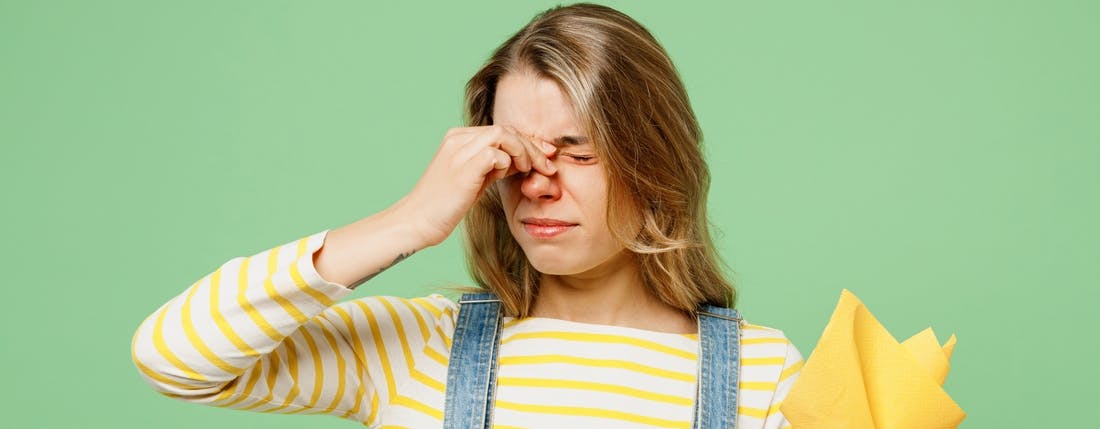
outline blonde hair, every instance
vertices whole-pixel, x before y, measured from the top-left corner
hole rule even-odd
[[[505,74],[528,69],[556,82],[572,105],[608,174],[607,222],[614,237],[636,256],[645,285],[662,302],[691,314],[702,303],[732,308],[736,300],[735,287],[722,273],[722,264],[711,238],[705,209],[710,176],[701,148],[702,135],[681,80],[667,53],[643,26],[625,14],[605,6],[583,3],[551,8],[535,16],[532,21],[497,48],[489,60],[466,84],[465,111],[467,126],[491,125],[495,86]],[[465,246],[468,268],[478,286],[501,297],[506,314],[516,317],[527,317],[538,294],[539,276],[509,231],[497,187],[489,186],[465,217]]]

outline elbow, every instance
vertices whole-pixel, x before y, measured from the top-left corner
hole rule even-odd
[[[219,393],[228,383],[199,380],[183,371],[164,358],[152,340],[147,336],[142,336],[142,331],[139,327],[132,340],[131,347],[131,359],[142,379],[155,391],[166,396],[187,400],[199,400]]]

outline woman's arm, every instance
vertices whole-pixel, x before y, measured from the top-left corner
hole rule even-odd
[[[377,415],[378,404],[395,394],[398,379],[409,374],[428,337],[441,332],[427,328],[426,317],[446,317],[439,308],[418,310],[408,301],[392,302],[382,296],[337,304],[351,289],[420,249],[443,242],[482,193],[498,179],[534,168],[552,175],[553,167],[546,157],[555,150],[507,127],[487,126],[449,129],[434,157],[412,192],[384,211],[335,230],[321,232],[249,257],[233,258],[157,310],[142,323],[133,337],[132,354],[139,371],[157,391],[180,399],[220,406],[272,412],[324,412],[371,423]]]
[[[411,217],[402,213],[408,198],[407,196],[386,210],[329,232],[323,247],[312,256],[317,273],[323,278],[337,284],[348,285],[349,290],[354,288],[421,249],[438,243],[425,236],[426,228],[415,223]]]
[[[804,362],[802,356],[793,343],[788,340],[786,350],[786,354],[782,368],[771,403],[769,407],[767,416],[763,427],[766,429],[788,429],[792,426],[780,410],[780,407],[796,380]]]
[[[333,231],[326,242],[324,249],[315,256],[317,270],[323,278],[353,288],[420,249],[441,243],[449,236],[486,188],[501,178],[534,169],[551,176],[556,169],[547,157],[556,151],[556,147],[521,134],[515,128],[499,126],[454,127],[448,131],[429,165],[411,192],[385,211]],[[374,243],[366,247],[362,243]]]
[[[339,309],[331,305],[352,292],[350,288],[324,280],[312,267],[312,255],[321,248],[328,231],[324,231],[247,257],[235,257],[198,281],[145,319],[134,334],[132,348],[134,365],[157,392],[179,399],[223,407],[291,412],[311,405],[332,412],[364,415],[345,392],[362,392],[368,400],[374,396],[375,389],[361,371],[347,327],[340,324]],[[322,394],[312,401],[313,392],[319,385]],[[324,349],[323,356],[311,352]]]
[[[424,247],[412,233],[385,211],[343,228],[345,241],[372,244],[355,246],[345,242],[346,249],[320,253],[329,247],[336,231],[324,231],[250,256],[231,259],[153,313],[140,325],[133,339],[133,359],[141,374],[160,393],[187,401],[248,410],[289,413],[303,412],[331,414],[368,422],[388,392],[374,387],[394,383],[383,378],[396,371],[377,367],[382,359],[371,335],[395,324],[387,318],[367,317],[375,303],[368,301],[335,303],[352,291],[344,283],[328,281],[328,274],[358,284],[365,280],[358,272],[378,272],[395,262],[391,255]],[[322,275],[314,264],[315,260],[360,267]],[[410,338],[414,342],[424,342],[428,339]],[[430,317],[429,312],[416,317]]]

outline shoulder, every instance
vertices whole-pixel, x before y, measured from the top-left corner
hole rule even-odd
[[[433,318],[438,320],[447,319],[453,320],[458,309],[458,304],[453,300],[436,292],[427,296],[405,299],[410,305],[420,310],[431,314]]]
[[[753,323],[746,319],[741,321],[741,326],[743,333],[743,338],[769,338],[779,342],[779,340],[787,341],[788,340],[784,332],[777,328]]]
[[[741,343],[743,351],[743,358],[749,363],[778,369],[781,376],[789,376],[788,372],[796,372],[802,361],[802,355],[795,345],[785,334],[782,330],[772,327],[750,323],[746,320],[742,322],[742,338]]]
[[[454,315],[457,311],[457,304],[449,298],[439,294],[431,294],[426,296],[410,298],[386,295],[378,295],[362,297],[341,302],[336,306],[341,308],[336,310],[339,313],[364,317],[370,321],[381,325],[390,324],[398,325],[403,324],[424,324],[437,325],[448,320],[453,323]]]

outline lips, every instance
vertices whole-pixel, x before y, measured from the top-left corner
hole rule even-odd
[[[529,224],[539,226],[573,226],[578,224],[555,219],[549,218],[524,218],[520,221],[525,224]]]
[[[539,239],[549,239],[568,231],[574,228],[577,224],[556,219],[544,218],[525,218],[521,220],[527,233],[533,237]]]

